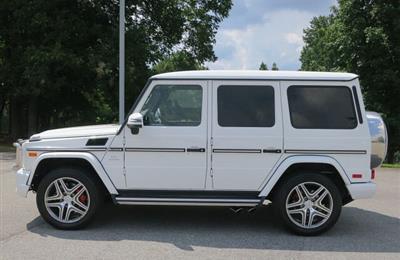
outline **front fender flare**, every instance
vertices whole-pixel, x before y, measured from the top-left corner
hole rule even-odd
[[[268,196],[271,191],[288,168],[292,165],[300,163],[320,163],[332,165],[339,173],[346,186],[350,184],[350,180],[341,166],[334,158],[328,156],[324,156],[320,155],[321,156],[297,155],[288,157],[281,162],[270,176],[261,191],[259,196],[264,198]]]
[[[46,159],[60,159],[64,158],[75,159],[82,159],[87,161],[93,168],[111,195],[112,194],[118,195],[118,192],[100,162],[93,154],[86,152],[47,152],[40,155],[37,159],[35,163],[32,168],[32,174],[31,174],[27,184],[30,186],[31,184],[37,168],[40,163],[41,162]]]

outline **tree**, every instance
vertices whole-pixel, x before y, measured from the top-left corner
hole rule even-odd
[[[280,69],[276,66],[278,65],[274,62],[273,62],[271,70],[276,71],[277,71]]]
[[[301,54],[302,70],[349,71],[359,75],[367,109],[382,113],[388,128],[389,138],[388,161],[393,162],[395,152],[400,150],[400,107],[398,103],[400,99],[400,28],[399,24],[400,18],[400,2],[387,0],[377,1],[349,0],[339,0],[337,8],[333,8],[330,15],[318,17],[313,19],[309,28],[304,31],[304,39],[305,45]]]
[[[207,69],[207,68],[203,66],[193,57],[188,53],[184,51],[181,51],[174,53],[166,57],[156,64],[152,69],[153,73],[156,74],[168,72],[188,70],[203,70]]]
[[[0,108],[5,101],[10,101],[13,125],[13,138],[21,137],[45,128],[99,122],[109,122],[117,119],[118,95],[118,1],[100,0],[96,1],[64,0],[47,1],[43,0],[15,0],[1,2],[0,13]],[[213,50],[217,30],[220,23],[228,14],[232,4],[230,0],[167,0],[163,1],[153,0],[126,0],[126,106],[131,104],[152,72],[152,66],[173,53],[181,51],[187,53],[196,64],[202,64],[207,61],[215,61],[216,57]],[[26,124],[25,115],[27,110],[29,114]],[[27,125],[32,129],[24,129]]]
[[[268,68],[266,64],[262,61],[259,67],[259,70],[268,70]]]

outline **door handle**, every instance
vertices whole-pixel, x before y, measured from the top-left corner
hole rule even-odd
[[[281,153],[282,152],[281,149],[263,149],[263,153]]]
[[[205,148],[187,148],[186,151],[189,152],[205,152]]]

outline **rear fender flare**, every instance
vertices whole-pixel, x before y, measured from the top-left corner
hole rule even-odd
[[[351,183],[349,178],[345,172],[343,168],[334,158],[327,156],[307,156],[299,155],[297,156],[292,156],[288,157],[279,164],[275,170],[271,175],[262,189],[259,196],[264,198],[268,196],[271,191],[278,182],[279,180],[284,174],[289,167],[295,164],[302,163],[319,163],[332,165],[336,169],[340,175],[346,186]]]

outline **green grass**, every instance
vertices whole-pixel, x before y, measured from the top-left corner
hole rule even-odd
[[[400,163],[391,164],[385,163],[381,165],[383,166],[381,167],[386,168],[400,168]]]

